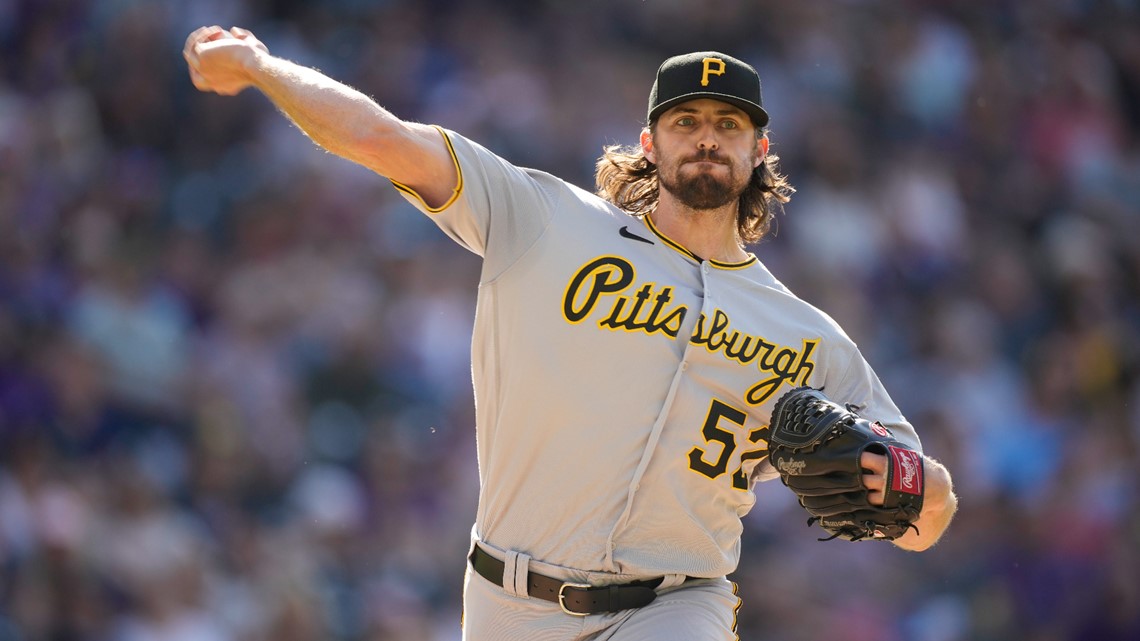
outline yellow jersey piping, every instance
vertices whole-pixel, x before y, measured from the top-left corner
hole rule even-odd
[[[663,243],[682,254],[698,262],[703,262],[702,258],[670,238],[657,229],[651,218],[647,213],[644,217],[647,226]],[[750,266],[758,260],[755,255],[751,255],[748,259],[744,261],[736,263],[730,263],[709,259],[708,262],[714,266],[721,269],[732,270],[744,269]]]
[[[443,211],[456,201],[462,193],[464,185],[464,180],[461,167],[451,141],[446,132],[440,126],[434,126],[442,136],[456,170],[457,178],[457,184],[452,194],[448,200],[438,207],[430,207],[419,193],[410,187],[392,179],[389,180],[399,191],[418,200],[426,212],[434,214]]]

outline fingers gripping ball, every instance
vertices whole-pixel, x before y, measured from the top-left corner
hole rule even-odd
[[[889,430],[878,423],[869,422],[828,399],[821,391],[808,387],[799,387],[784,394],[775,405],[770,423],[769,458],[784,484],[796,494],[800,503],[810,514],[809,525],[816,523],[832,535],[826,539],[841,538],[854,541],[872,538],[894,540],[913,528],[922,508],[924,491],[922,455],[893,438]],[[860,460],[864,451],[882,454],[888,459],[882,506],[870,503]]]

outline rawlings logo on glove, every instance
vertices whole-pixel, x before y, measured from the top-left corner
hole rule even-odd
[[[889,430],[880,424],[870,422],[828,399],[818,389],[799,387],[788,392],[777,401],[770,420],[769,458],[784,484],[795,492],[801,505],[811,514],[809,525],[817,523],[832,535],[827,539],[840,538],[854,541],[871,538],[893,540],[912,529],[922,509],[924,492],[923,459],[921,454],[893,438]],[[866,450],[888,458],[883,505],[869,503],[860,459]]]
[[[794,476],[802,474],[806,466],[805,461],[794,461],[781,458],[776,461],[774,466],[780,473]]]
[[[921,495],[923,490],[922,467],[921,455],[914,451],[890,445],[888,449],[894,474],[895,481],[892,485],[892,490]]]

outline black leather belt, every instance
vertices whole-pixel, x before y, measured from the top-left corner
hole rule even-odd
[[[655,588],[662,583],[663,578],[597,587],[586,584],[562,581],[533,572],[528,572],[527,591],[529,596],[556,603],[568,614],[579,616],[644,607],[656,599]],[[502,587],[505,564],[476,546],[470,557],[473,569],[485,579]]]

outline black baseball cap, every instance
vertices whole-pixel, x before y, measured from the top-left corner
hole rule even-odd
[[[754,68],[738,59],[718,52],[704,51],[675,56],[665,60],[659,68],[649,97],[647,122],[651,122],[663,112],[683,102],[700,98],[709,98],[729,103],[745,111],[757,127],[765,127],[769,120],[768,114],[762,107],[760,78]]]

